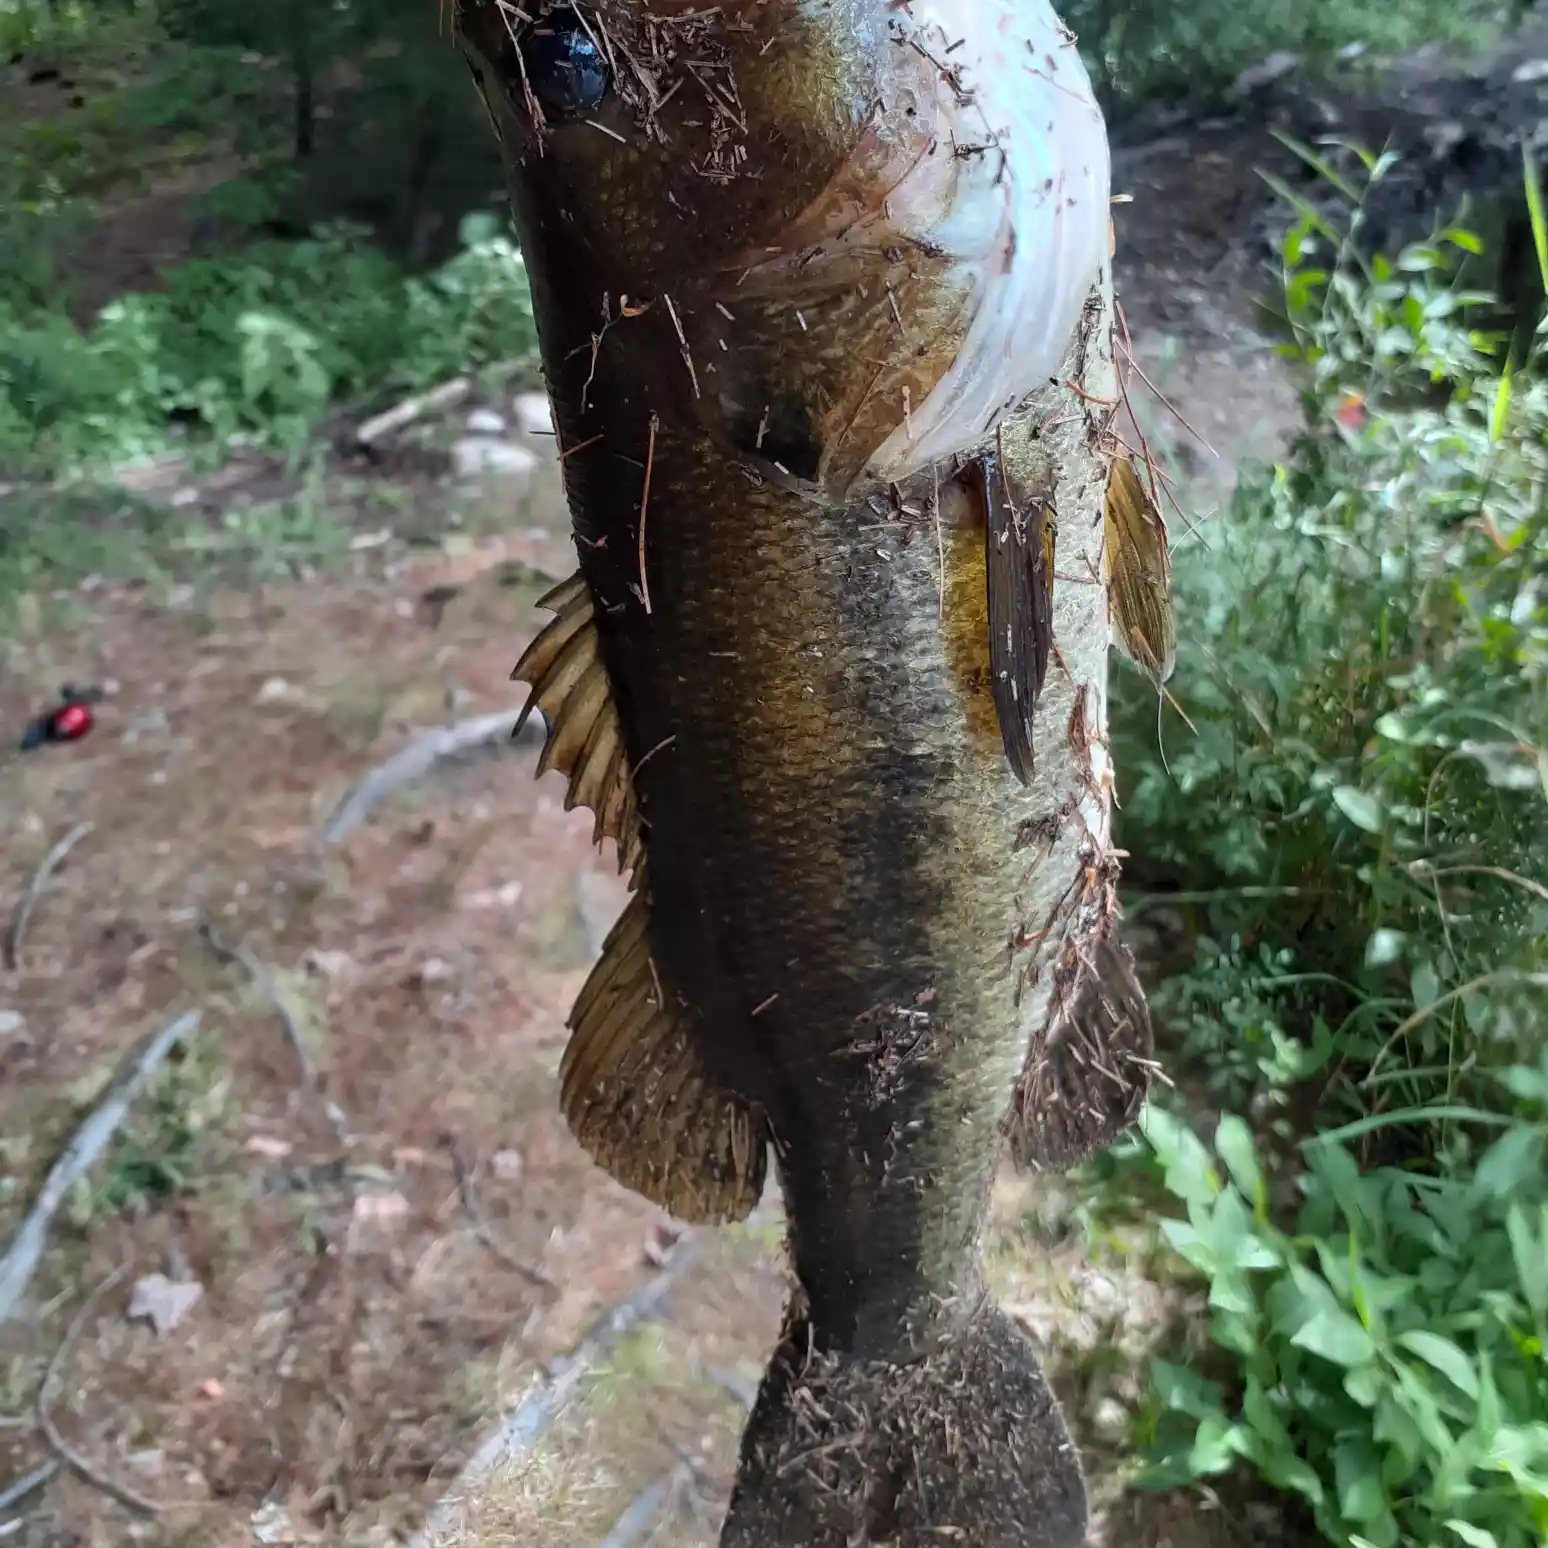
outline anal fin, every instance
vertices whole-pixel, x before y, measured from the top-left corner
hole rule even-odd
[[[1119,1137],[1140,1115],[1155,1067],[1153,1029],[1148,1003],[1128,949],[1106,936],[1091,947],[1089,956],[1071,947],[1072,987],[1056,1010],[1044,1037],[1034,1046],[1006,1124],[1013,1159],[1018,1168],[1061,1173],[1085,1161]]]
[[[561,1064],[561,1105],[573,1135],[594,1161],[621,1183],[680,1219],[695,1223],[720,1223],[747,1218],[760,1198],[765,1184],[769,1130],[757,1107],[724,1088],[708,1069],[694,1041],[692,1013],[666,1001],[650,952],[648,894],[642,886],[627,903],[569,1017],[572,1035]]]
[[[543,713],[549,729],[538,772],[559,769],[569,780],[565,807],[585,806],[595,813],[594,841],[616,840],[620,870],[636,870],[644,854],[640,820],[620,718],[600,650],[592,595],[579,572],[541,598],[538,605],[556,614],[526,649],[512,676],[533,689],[517,727],[537,708]]]

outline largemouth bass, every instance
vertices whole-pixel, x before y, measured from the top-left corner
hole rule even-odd
[[[1115,448],[1108,151],[1105,127],[1071,37],[1042,0],[599,0],[569,5],[456,0],[457,29],[506,157],[558,435],[580,569],[545,600],[554,615],[517,667],[550,729],[540,768],[561,770],[632,878],[633,895],[574,1009],[561,1075],[564,1110],[578,1140],[615,1178],[688,1221],[732,1221],[754,1209],[775,1156],[798,1290],[745,1435],[725,1548],[885,1543],[1064,1548],[1085,1536],[1086,1494],[1077,1452],[1028,1342],[986,1293],[980,1239],[1004,1142],[1023,1165],[1065,1167],[1114,1137],[1139,1111],[1150,1066],[1150,1016],[1115,930],[1118,859],[1109,840],[1114,777],[1106,742],[1109,593],[1102,506]]]

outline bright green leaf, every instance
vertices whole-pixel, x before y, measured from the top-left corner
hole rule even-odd
[[[1476,1366],[1456,1344],[1434,1333],[1422,1330],[1415,1330],[1398,1335],[1397,1342],[1444,1376],[1470,1397],[1477,1397],[1479,1388]]]
[[[1339,1308],[1328,1306],[1316,1312],[1293,1336],[1292,1343],[1337,1365],[1357,1368],[1369,1361],[1375,1352],[1371,1337],[1356,1318]]]
[[[1332,797],[1335,804],[1348,820],[1367,833],[1380,834],[1383,828],[1383,812],[1381,804],[1376,797],[1353,786],[1343,785],[1333,788]]]

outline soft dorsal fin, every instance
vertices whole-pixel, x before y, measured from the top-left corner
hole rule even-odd
[[[618,1181],[684,1221],[716,1224],[745,1218],[759,1202],[766,1178],[768,1126],[760,1110],[725,1089],[707,1070],[691,1032],[691,1011],[665,1000],[650,952],[648,893],[642,886],[627,903],[569,1017],[572,1035],[561,1065],[561,1104],[570,1129],[586,1152]]]
[[[518,722],[518,731],[534,708],[542,711],[549,729],[539,768],[540,775],[556,768],[567,776],[566,810],[582,805],[595,813],[594,842],[610,838],[617,842],[620,870],[636,870],[643,856],[639,814],[619,716],[600,650],[592,595],[579,571],[540,599],[538,605],[556,614],[531,643],[512,674],[514,679],[527,682],[533,690]]]

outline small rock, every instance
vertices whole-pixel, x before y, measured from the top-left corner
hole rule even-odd
[[[524,447],[508,441],[470,436],[459,440],[452,448],[453,465],[458,478],[472,478],[489,475],[512,477],[531,472],[538,462],[536,456]]]
[[[19,1034],[24,1031],[26,1023],[24,1017],[17,1011],[6,1009],[0,1009],[0,1038]]]
[[[173,492],[168,503],[174,508],[186,508],[197,503],[201,497],[199,488],[190,486],[186,486]]]
[[[1093,1434],[1105,1444],[1116,1447],[1127,1439],[1129,1431],[1129,1415],[1123,1404],[1111,1396],[1100,1398],[1092,1407],[1090,1417]]]
[[[524,1161],[520,1152],[513,1149],[504,1149],[497,1152],[491,1157],[490,1166],[493,1175],[502,1182],[511,1184],[520,1183],[524,1170]]]
[[[430,985],[447,981],[453,976],[453,970],[450,964],[440,957],[431,957],[422,964],[418,974],[420,985]]]
[[[164,1337],[181,1323],[202,1298],[205,1289],[197,1280],[175,1281],[160,1273],[143,1277],[134,1284],[127,1314],[131,1321],[143,1318],[150,1321],[159,1337]]]
[[[467,430],[472,434],[486,436],[502,436],[506,430],[506,422],[500,414],[488,408],[478,408],[470,412],[466,421]]]
[[[1538,58],[1522,62],[1512,71],[1511,80],[1518,84],[1529,84],[1548,78],[1548,58]]]
[[[1106,1275],[1092,1270],[1084,1270],[1071,1276],[1080,1299],[1081,1309],[1088,1314],[1097,1317],[1112,1318],[1123,1308],[1123,1298],[1115,1282]]]
[[[257,697],[259,703],[269,703],[281,701],[291,697],[293,690],[287,680],[276,676],[264,682]]]
[[[285,1509],[274,1502],[265,1505],[251,1515],[250,1521],[257,1543],[265,1545],[295,1544],[298,1540],[297,1529]]]
[[[164,711],[158,709],[136,717],[124,731],[124,741],[132,745],[137,743],[144,737],[150,734],[166,731],[169,726],[168,718]]]
[[[1295,69],[1300,62],[1298,55],[1287,51],[1279,51],[1269,55],[1258,64],[1242,71],[1235,79],[1234,90],[1240,93],[1249,93],[1281,79]]]
[[[517,395],[513,400],[512,407],[517,428],[523,433],[529,435],[553,435],[554,428],[551,404],[547,394],[540,392],[526,392]]]
[[[341,951],[311,948],[303,956],[303,965],[330,980],[348,982],[358,979],[360,975],[360,965],[349,954]]]
[[[355,1221],[363,1223],[382,1223],[400,1219],[410,1212],[410,1202],[400,1193],[393,1192],[380,1194],[368,1193],[356,1195],[353,1206],[353,1214]]]

